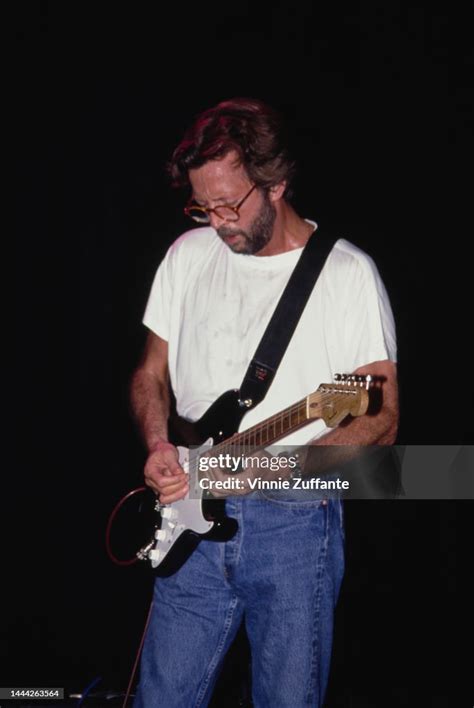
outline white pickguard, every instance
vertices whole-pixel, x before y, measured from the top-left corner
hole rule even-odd
[[[169,505],[162,506],[158,504],[157,508],[160,512],[162,518],[161,523],[161,528],[155,532],[155,542],[148,554],[152,567],[156,568],[162,563],[181,535],[188,530],[201,534],[205,534],[213,528],[215,522],[206,520],[202,512],[202,494],[196,477],[193,473],[189,478],[190,488],[187,497]],[[186,473],[190,474],[189,465],[189,449],[182,447],[178,447],[180,464]],[[198,455],[200,450],[208,450],[212,443],[212,437],[198,449],[192,452]]]

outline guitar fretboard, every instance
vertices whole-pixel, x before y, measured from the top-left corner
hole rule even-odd
[[[237,433],[212,448],[213,454],[235,454],[238,448],[242,448],[249,453],[271,444],[275,442],[291,432],[305,425],[312,416],[308,416],[307,405],[307,397],[300,401],[246,430],[241,433]]]

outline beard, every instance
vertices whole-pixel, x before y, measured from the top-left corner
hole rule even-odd
[[[262,193],[263,200],[259,212],[253,221],[247,229],[234,229],[223,225],[216,230],[221,239],[224,240],[231,250],[237,253],[251,255],[255,254],[262,250],[269,242],[272,238],[274,225],[276,217],[276,210],[269,198],[267,192]],[[230,238],[236,236],[242,237],[234,241],[226,242],[226,238]]]

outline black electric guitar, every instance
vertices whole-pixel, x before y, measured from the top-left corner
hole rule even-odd
[[[190,491],[187,498],[168,505],[162,505],[155,498],[156,522],[152,540],[138,551],[137,556],[140,560],[148,560],[160,576],[169,576],[181,567],[202,539],[221,541],[230,540],[237,530],[237,520],[225,516],[225,500],[206,498],[200,487],[195,463],[200,453],[205,451],[206,456],[226,455],[244,449],[247,454],[251,454],[272,444],[317,418],[322,418],[329,427],[336,427],[347,415],[358,416],[365,414],[368,406],[368,391],[372,376],[336,375],[334,384],[321,384],[317,390],[296,403],[241,433],[236,432],[244,415],[252,405],[252,401],[239,399],[239,390],[230,390],[218,398],[198,422],[185,424],[185,435],[189,444],[202,446],[191,451],[184,447],[178,447],[180,464],[186,472],[190,473]]]

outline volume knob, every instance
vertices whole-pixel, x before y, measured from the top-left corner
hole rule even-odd
[[[177,518],[177,511],[171,507],[165,507],[161,512],[161,517],[170,520]]]

